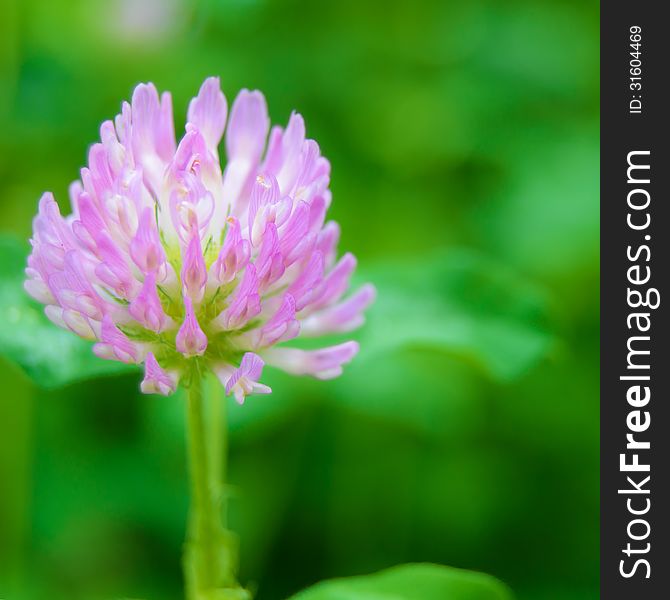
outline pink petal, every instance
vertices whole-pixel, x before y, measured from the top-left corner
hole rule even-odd
[[[95,267],[95,273],[102,282],[110,287],[118,297],[129,299],[133,297],[138,284],[134,278],[129,268],[124,255],[104,229],[96,238],[98,252],[102,262]]]
[[[164,271],[164,267],[166,260],[165,252],[161,243],[155,218],[154,213],[150,208],[145,208],[141,214],[137,231],[130,244],[130,254],[134,262],[141,271],[146,274],[152,272]]]
[[[376,296],[375,288],[370,284],[366,284],[350,297],[336,305],[324,309],[309,316],[301,321],[301,335],[311,337],[337,333],[349,332],[363,324],[364,320],[362,313],[374,300]]]
[[[82,338],[90,340],[95,340],[97,336],[88,317],[76,310],[63,310],[62,318],[70,330]]]
[[[175,152],[175,139],[173,115],[172,98],[170,92],[163,92],[161,95],[160,118],[158,141],[158,153],[166,162],[172,157]]]
[[[327,159],[321,156],[318,144],[313,140],[306,140],[302,153],[303,161],[297,183],[296,188],[302,199],[309,201],[314,195],[322,193],[328,187],[330,175],[330,164]],[[330,203],[326,201],[326,206]]]
[[[228,161],[224,175],[223,186],[223,197],[233,204],[234,214],[241,216],[246,209],[248,204],[247,195],[258,169],[259,162],[264,148],[269,126],[269,121],[265,100],[261,93],[257,91],[242,90],[233,103],[226,136],[226,149]]]
[[[171,96],[165,92],[160,100],[155,86],[151,83],[138,85],[134,90],[131,105],[132,120],[131,135],[131,146],[135,161],[141,165],[149,186],[155,191],[159,188],[165,166],[174,154],[175,150],[174,130],[173,126]]]
[[[101,342],[96,344],[93,349],[95,354],[101,358],[112,360],[118,360],[122,362],[129,363],[137,362],[138,358],[138,351],[134,344],[117,328],[109,315],[105,315],[102,321],[101,336],[100,335]]]
[[[207,279],[207,272],[197,229],[192,231],[190,240],[183,254],[183,261],[181,273],[181,279],[185,291],[194,302],[198,302],[202,299]]]
[[[149,352],[145,360],[145,375],[140,387],[142,392],[148,394],[160,394],[166,396],[175,391],[177,382],[175,378],[161,368],[153,353]]]
[[[119,142],[113,122],[109,120],[103,122],[100,128],[100,137],[107,156],[107,160],[113,175],[118,177],[127,161],[127,153],[124,145]]]
[[[236,98],[232,106],[226,139],[226,149],[229,160],[243,158],[252,163],[257,163],[261,156],[264,148],[269,126],[269,121],[265,99],[259,91],[250,91],[243,88]]]
[[[317,196],[311,201],[310,205],[309,226],[309,230],[313,232],[317,232],[321,231],[324,223],[327,209],[326,202],[322,196]]]
[[[93,288],[83,266],[80,254],[73,249],[65,255],[62,271],[53,272],[49,277],[47,282],[51,291],[62,307],[77,310],[96,320],[101,320],[103,315],[108,309],[108,305]]]
[[[240,223],[236,218],[231,216],[227,221],[228,225],[223,244],[218,257],[211,267],[211,271],[214,278],[221,284],[228,283],[234,280],[238,272],[245,268],[248,263],[251,252],[251,248],[248,240],[242,238]]]
[[[255,269],[253,264],[249,264],[246,268],[242,280],[236,289],[231,303],[226,310],[222,312],[216,320],[218,324],[227,330],[237,329],[243,326],[252,318],[259,314],[261,310],[260,298],[258,292],[258,280]]]
[[[305,141],[305,126],[303,118],[300,114],[293,112],[286,129],[281,135],[274,134],[264,168],[275,175],[282,193],[287,194],[291,192],[297,179],[302,163],[301,155]]]
[[[56,301],[53,295],[44,281],[40,279],[27,279],[24,283],[24,290],[34,299],[43,304],[51,304]]]
[[[225,386],[226,394],[233,392],[238,403],[242,404],[246,396],[255,393],[267,394],[271,392],[270,388],[264,385],[258,383],[264,364],[263,360],[257,355],[248,351],[243,357],[239,368],[235,369],[227,380]]]
[[[213,196],[197,176],[189,172],[181,174],[179,181],[175,186],[170,195],[170,213],[172,222],[180,240],[185,243],[190,239],[191,233],[196,228],[202,235],[206,230],[215,208],[215,200]]]
[[[220,82],[218,77],[209,77],[203,83],[197,96],[191,100],[188,110],[188,121],[196,126],[204,137],[210,150],[217,156],[217,147],[223,135],[227,116],[227,103],[225,97],[220,88]]]
[[[76,201],[76,205],[78,209],[79,219],[74,221],[72,225],[72,229],[74,234],[83,245],[93,252],[97,252],[96,239],[97,235],[105,228],[105,224],[95,204],[88,193],[82,191],[78,196]]]
[[[176,347],[186,358],[203,355],[207,347],[208,341],[198,322],[193,309],[193,305],[191,299],[186,295],[184,296],[185,314],[185,318],[176,336]]]
[[[299,333],[300,327],[298,322],[295,318],[296,310],[296,305],[293,296],[287,293],[284,298],[279,308],[273,316],[264,324],[259,333],[258,347],[264,347],[296,337]]]
[[[279,248],[284,258],[286,267],[295,262],[299,257],[293,251],[304,238],[308,231],[309,223],[310,208],[308,204],[304,202],[298,202],[295,206],[292,214],[287,222],[279,233],[280,240],[279,244]]]
[[[39,211],[33,222],[34,239],[44,250],[44,259],[47,264],[55,268],[62,268],[62,262],[67,251],[75,248],[75,240],[60,213],[58,205],[51,193],[47,192],[41,198],[39,204]]]
[[[340,227],[335,221],[329,221],[323,228],[318,235],[316,244],[316,248],[321,252],[325,259],[326,266],[329,267],[333,264],[335,257],[336,249],[340,236]]]
[[[314,310],[338,301],[347,289],[349,285],[349,280],[351,275],[355,269],[357,262],[355,258],[351,253],[346,253],[340,260],[330,271],[315,291],[310,303],[309,309]]]
[[[107,219],[110,224],[109,232],[122,242],[125,248],[126,241],[130,239],[136,231],[138,224],[137,206],[131,196],[132,191],[128,189],[128,195],[124,194],[112,194],[107,196],[103,204]]]
[[[261,375],[264,364],[263,360],[257,355],[248,351],[243,357],[239,368],[234,371],[226,384],[226,394],[229,394],[233,386],[236,385],[241,377],[247,377],[255,381],[257,381]]]
[[[201,131],[196,128],[189,126],[186,133],[179,143],[175,154],[169,166],[170,176],[175,179],[183,172],[188,172],[199,177],[203,165],[206,164],[211,167],[212,160],[208,154],[208,148],[205,137]]]
[[[279,200],[279,188],[275,178],[271,175],[258,175],[252,186],[251,196],[248,214],[248,225],[249,237],[253,245],[257,246],[264,231],[269,215],[266,207],[273,205]],[[272,212],[270,220],[274,221],[274,212]]]
[[[277,232],[275,224],[271,222],[266,225],[262,239],[259,254],[255,262],[261,289],[265,289],[280,278],[284,273],[284,265],[283,258],[279,250],[279,244]]]
[[[64,310],[61,306],[53,305],[47,305],[44,309],[44,313],[51,322],[60,328],[65,330],[69,330],[68,326],[65,322],[63,318],[63,314]]]
[[[311,351],[289,348],[271,348],[263,352],[263,356],[267,364],[281,369],[291,374],[300,375],[311,375],[320,379],[329,379],[339,376],[342,372],[342,365],[350,362],[357,353],[359,348],[358,344],[352,340],[339,345]]]
[[[90,189],[86,190],[100,202],[104,201],[106,197],[116,192],[114,185],[115,181],[108,162],[106,149],[102,144],[96,143],[91,146],[88,155],[88,176],[84,182],[85,186]]]
[[[313,292],[320,282],[323,274],[323,257],[318,251],[311,254],[308,263],[292,285],[288,288],[288,292],[293,295],[296,301],[296,308],[299,312],[310,302]]]
[[[146,275],[140,292],[137,296],[130,304],[128,308],[130,315],[146,328],[157,333],[163,330],[166,325],[170,320],[163,310],[157,291],[155,274],[151,272]]]

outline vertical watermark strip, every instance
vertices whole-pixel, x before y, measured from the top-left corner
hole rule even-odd
[[[670,35],[665,31],[660,2],[609,2],[601,4],[601,597],[605,600],[629,599],[650,600],[667,597],[667,559],[670,553],[670,323],[668,315],[670,268],[670,158],[667,114],[670,102],[664,92],[669,78],[665,64],[670,54]]]

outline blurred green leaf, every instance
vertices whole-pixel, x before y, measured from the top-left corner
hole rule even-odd
[[[593,200],[599,198],[599,180],[597,176],[600,160],[599,121],[598,116],[568,125],[561,122],[541,131],[539,124],[532,130],[515,133],[513,141],[499,131],[486,150],[504,166],[505,179],[491,194],[490,201],[475,208],[473,215],[490,251],[509,264],[516,265],[544,279],[569,276],[572,284],[561,290],[561,295],[592,295],[598,284],[590,280],[588,285],[578,285],[575,278],[597,272],[599,257],[599,238],[597,234],[600,216],[599,204]],[[534,152],[541,140],[542,153]],[[561,185],[547,185],[547,181],[554,182],[561,181]],[[525,157],[523,161],[518,160],[519,155]]]
[[[543,291],[503,265],[467,250],[454,250],[447,252],[440,252],[429,258],[416,257],[411,261],[399,261],[361,272],[361,277],[373,282],[378,288],[378,299],[369,312],[368,321],[361,331],[361,361],[367,358],[378,358],[380,354],[404,348],[429,348],[447,352],[483,368],[490,376],[500,380],[509,380],[523,373],[550,350],[554,339],[552,331],[548,298]]]
[[[331,580],[322,582],[293,596],[292,600],[509,600],[511,596],[507,588],[493,577],[483,574],[431,564],[409,564],[395,567],[370,575]]]
[[[92,344],[79,338],[75,334],[62,330],[50,322],[44,314],[41,306],[30,298],[23,289],[24,269],[26,262],[26,247],[17,240],[7,237],[0,237],[0,354],[21,367],[34,382],[45,387],[56,387],[79,380],[130,371],[135,368],[119,362],[99,359],[91,351]]]

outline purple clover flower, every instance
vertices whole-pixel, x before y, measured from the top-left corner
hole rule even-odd
[[[123,102],[121,114],[100,126],[101,141],[90,148],[88,163],[69,190],[74,213],[63,218],[51,193],[43,194],[33,226],[32,252],[28,260],[26,292],[43,304],[51,322],[95,343],[93,350],[100,358],[145,364],[142,392],[168,394],[204,368],[213,371],[241,404],[249,393],[269,393],[271,389],[259,382],[265,363],[292,373],[325,379],[338,376],[359,349],[354,341],[310,351],[282,346],[289,339],[352,331],[363,323],[363,310],[374,300],[375,290],[369,283],[345,298],[356,260],[350,253],[336,261],[339,226],[324,219],[332,198],[329,188],[330,166],[314,140],[306,139],[303,117],[293,112],[286,129],[270,126],[265,100],[261,92],[242,90],[233,103],[229,116],[218,78],[208,78],[189,105],[186,132],[177,145],[175,140],[171,96],[167,92],[159,96],[153,84],[137,85],[130,104]],[[226,127],[226,166],[222,173],[217,149]]]

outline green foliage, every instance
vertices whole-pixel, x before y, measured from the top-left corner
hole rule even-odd
[[[405,348],[421,348],[445,352],[475,364],[496,379],[509,380],[524,372],[548,352],[552,343],[548,301],[545,293],[503,265],[470,251],[454,249],[449,251],[438,251],[427,257],[405,257],[376,269],[367,265],[360,270],[359,278],[373,281],[379,290],[378,299],[369,312],[367,325],[361,332],[361,360],[379,360],[382,353]]]
[[[27,246],[10,237],[0,237],[0,354],[18,365],[37,384],[46,387],[60,386],[79,380],[132,371],[133,367],[114,361],[101,360],[92,353],[92,343],[83,340],[74,335],[55,326],[44,314],[42,306],[31,299],[23,289],[24,274],[27,252]]]
[[[511,596],[505,586],[490,576],[482,574],[430,564],[412,564],[399,566],[370,575],[338,579],[322,582],[293,596],[291,600],[510,600]]]
[[[231,448],[230,527],[241,536],[241,580],[261,600],[283,600],[316,581],[419,560],[477,569],[505,580],[520,600],[593,600],[598,597],[598,327],[598,252],[599,8],[596,0],[532,0],[279,2],[275,0],[172,0],[145,3],[135,24],[130,0],[5,0],[0,29],[0,231],[26,241],[41,192],[51,189],[66,214],[69,183],[76,178],[103,119],[113,117],[138,81],[152,81],[173,95],[177,133],[182,132],[188,100],[207,75],[219,75],[230,104],[240,87],[259,88],[265,93],[273,123],[285,124],[292,109],[299,110],[332,167],[333,203],[328,215],[342,225],[341,249],[359,258],[358,283],[373,281],[380,294],[360,332],[361,352],[337,381],[321,382],[266,369],[262,377],[274,394],[228,405]],[[90,343],[52,325],[21,288],[28,244],[0,243],[0,369],[0,490],[0,586],[0,597],[81,600],[124,597],[175,600],[182,597],[179,561],[188,499],[185,478],[183,397],[141,396],[137,370],[93,356]]]

